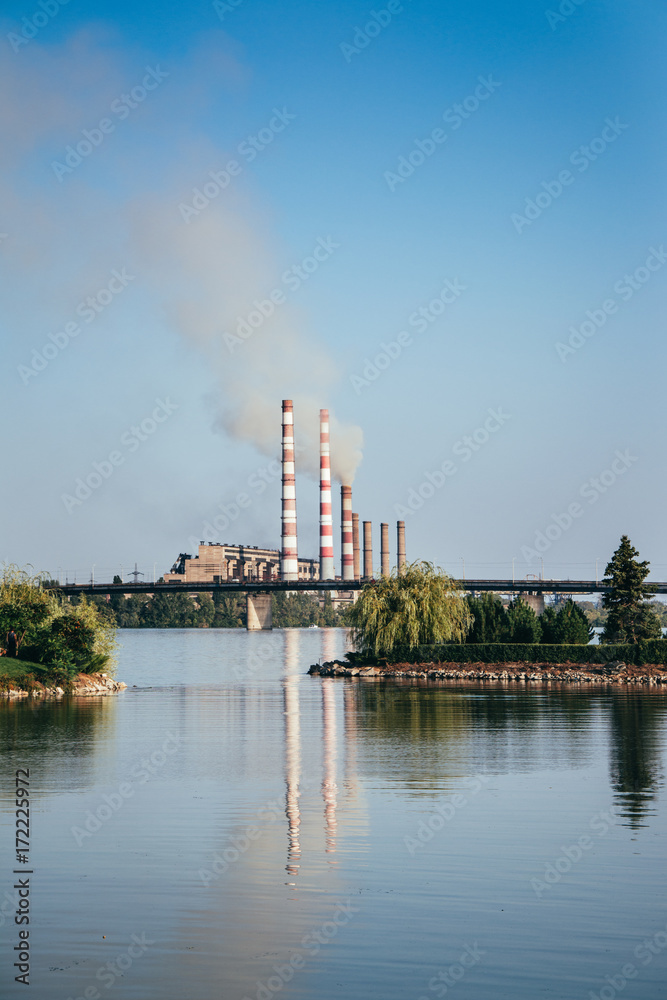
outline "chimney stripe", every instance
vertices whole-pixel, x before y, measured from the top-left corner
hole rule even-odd
[[[327,409],[320,409],[320,416],[320,580],[335,580],[335,570],[333,556],[333,534],[330,465],[330,447],[329,414]]]

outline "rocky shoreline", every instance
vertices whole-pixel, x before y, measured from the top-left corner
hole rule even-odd
[[[38,681],[33,681],[30,690],[26,690],[11,687],[6,690],[0,691],[0,696],[8,698],[42,698],[61,697],[66,695],[85,696],[102,696],[115,694],[127,688],[124,682],[114,680],[105,673],[93,674],[80,673],[73,680],[70,688],[66,689],[60,686],[48,687]]]
[[[505,663],[490,664],[484,663],[441,663],[356,665],[336,660],[322,664],[311,665],[307,674],[323,677],[355,677],[369,680],[408,679],[459,681],[507,681],[536,684],[565,683],[667,685],[667,667],[657,664],[637,666],[617,662],[598,664]]]

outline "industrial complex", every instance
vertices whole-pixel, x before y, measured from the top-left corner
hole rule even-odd
[[[350,484],[341,484],[341,551],[340,574],[336,575],[334,559],[329,414],[327,409],[320,410],[320,547],[319,560],[298,557],[293,404],[291,400],[282,400],[282,485],[281,548],[276,550],[236,544],[200,542],[197,555],[181,553],[171,571],[164,576],[165,583],[188,583],[217,584],[234,581],[260,583],[276,582],[341,581],[341,594],[331,596],[352,601],[355,591],[343,596],[346,583],[372,578],[374,574],[373,560],[372,521],[363,521],[363,550],[361,544],[359,515],[352,511],[352,489]],[[383,522],[380,526],[380,571],[383,576],[390,575],[389,524]],[[405,524],[399,520],[396,534],[397,546],[396,565],[399,571],[405,563]]]

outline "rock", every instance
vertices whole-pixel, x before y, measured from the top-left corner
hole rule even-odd
[[[610,674],[620,673],[621,672],[627,670],[627,665],[620,661],[612,661],[604,665],[604,672]]]

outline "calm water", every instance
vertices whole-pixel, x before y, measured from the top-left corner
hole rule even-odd
[[[523,690],[505,685],[384,684],[306,677],[308,664],[344,653],[345,633],[340,630],[286,630],[264,635],[213,629],[209,631],[123,631],[118,674],[130,687],[122,696],[38,705],[0,703],[3,761],[0,865],[3,903],[14,879],[13,785],[16,767],[30,767],[32,802],[31,988],[13,983],[12,949],[18,938],[12,915],[2,920],[2,997],[187,1000],[299,998],[558,998],[664,998],[667,965],[664,771],[667,697],[653,691]]]

